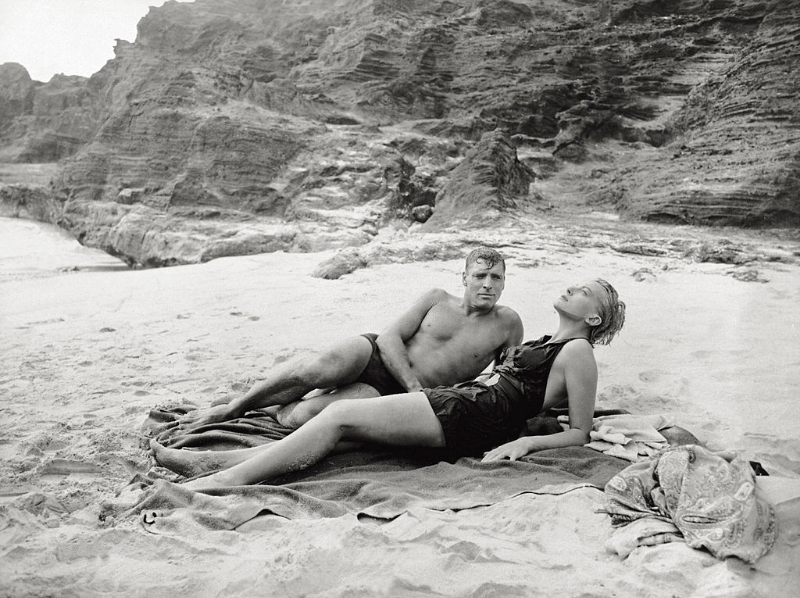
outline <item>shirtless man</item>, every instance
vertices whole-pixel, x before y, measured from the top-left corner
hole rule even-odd
[[[179,420],[180,426],[193,426],[224,421],[242,416],[250,410],[272,407],[272,413],[282,425],[297,428],[334,402],[346,398],[367,398],[415,391],[475,379],[505,348],[522,343],[523,326],[519,315],[508,307],[497,305],[505,283],[505,262],[500,254],[488,248],[479,248],[468,254],[462,278],[465,291],[460,299],[441,289],[432,289],[421,296],[406,312],[378,335],[363,335],[348,339],[331,347],[317,355],[296,360],[251,389],[248,393],[226,404],[187,413]]]

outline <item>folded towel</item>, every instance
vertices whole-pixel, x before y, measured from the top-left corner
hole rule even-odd
[[[671,422],[661,415],[643,416],[627,414],[617,414],[594,418],[589,444],[584,445],[590,448],[631,462],[635,462],[652,457],[669,445],[668,440],[658,431],[672,426]],[[568,425],[568,416],[562,415],[559,420],[563,427]]]

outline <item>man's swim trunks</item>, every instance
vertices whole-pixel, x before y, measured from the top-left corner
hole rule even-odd
[[[361,335],[369,340],[372,346],[372,353],[369,361],[367,365],[356,381],[369,385],[376,389],[381,396],[394,394],[405,393],[406,389],[393,377],[386,368],[382,360],[376,341],[378,335],[373,333],[368,333]]]
[[[543,405],[549,372],[556,357],[567,342],[575,339],[566,339],[548,344],[549,336],[504,350],[499,363],[485,382],[471,381],[452,386],[423,389],[443,429],[447,448],[462,456],[480,456],[488,450],[517,438],[528,420],[540,413]]]

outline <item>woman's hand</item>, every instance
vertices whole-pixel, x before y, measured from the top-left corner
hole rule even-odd
[[[497,447],[485,453],[482,462],[491,462],[506,459],[514,461],[528,454],[532,450],[531,437],[522,437]]]

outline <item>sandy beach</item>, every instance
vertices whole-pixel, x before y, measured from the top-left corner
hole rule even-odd
[[[167,404],[205,404],[241,393],[283,361],[351,334],[379,330],[425,289],[436,286],[458,295],[463,260],[377,264],[332,281],[310,276],[316,266],[335,252],[303,254],[270,253],[165,269],[131,270],[103,253],[85,249],[53,227],[4,217],[0,222],[0,335],[3,345],[0,379],[0,596],[482,596],[790,597],[800,593],[800,366],[800,288],[799,243],[754,233],[638,226],[641,236],[727,239],[761,257],[744,265],[614,251],[592,240],[604,230],[601,224],[464,234],[458,239],[495,244],[508,256],[508,277],[501,303],[512,307],[522,316],[526,338],[536,338],[556,327],[552,303],[566,285],[599,276],[611,280],[628,306],[627,324],[615,343],[595,349],[600,371],[597,406],[661,415],[695,434],[710,450],[735,450],[771,473],[763,491],[773,498],[781,527],[776,547],[753,567],[735,559],[720,560],[680,543],[638,548],[624,561],[604,547],[612,529],[608,516],[598,512],[604,493],[587,487],[558,496],[527,494],[488,507],[455,511],[410,512],[379,526],[352,516],[307,521],[265,517],[241,530],[148,534],[136,519],[103,518],[104,504],[115,501],[132,476],[149,468],[149,458],[141,446],[141,425],[151,408]],[[415,244],[415,236],[399,231],[385,243]]]

